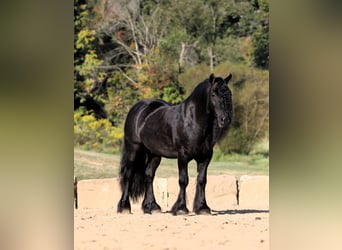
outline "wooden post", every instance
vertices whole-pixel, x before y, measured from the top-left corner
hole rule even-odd
[[[78,209],[78,198],[77,187],[78,181],[76,176],[74,176],[74,195],[75,209]]]
[[[162,208],[166,209],[168,206],[168,183],[167,178],[156,178],[154,183],[154,187],[157,201],[159,202]]]

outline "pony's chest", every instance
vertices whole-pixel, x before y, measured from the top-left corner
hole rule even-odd
[[[202,153],[210,151],[212,147],[212,138],[213,138],[211,133],[209,133],[204,129],[193,127],[191,129],[188,127],[183,130],[183,132],[178,134],[179,141],[177,145],[181,147],[184,146],[185,150],[193,155],[202,154]]]

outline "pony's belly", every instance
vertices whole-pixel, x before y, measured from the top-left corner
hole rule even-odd
[[[150,119],[146,121],[145,125],[140,132],[140,137],[142,142],[147,149],[152,153],[159,156],[170,158],[177,158],[178,154],[178,150],[175,144],[175,139],[172,132],[172,128],[167,123],[163,122],[163,119],[156,119],[157,115],[155,115],[150,117]]]
[[[173,152],[165,150],[166,151],[162,150],[158,150],[160,151],[156,151],[154,154],[158,155],[162,157],[169,158],[176,158],[178,157],[178,153],[177,152]]]
[[[178,152],[173,146],[166,143],[162,144],[158,143],[154,144],[155,143],[144,143],[144,146],[152,153],[159,156],[169,158],[177,158],[178,154]]]

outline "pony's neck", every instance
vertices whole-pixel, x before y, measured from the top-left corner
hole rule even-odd
[[[198,85],[184,102],[188,110],[191,106],[192,111],[190,112],[194,112],[194,119],[199,123],[205,126],[206,126],[210,125],[208,124],[214,121],[213,113],[210,110],[208,99],[209,93],[209,85],[208,81],[204,81]]]
[[[209,95],[210,87],[208,81],[204,81],[197,86],[190,95],[184,102],[187,107],[194,106],[196,110],[193,110],[194,114],[194,118],[198,123],[202,125],[202,130],[207,131],[210,136],[208,143],[212,146],[221,139],[224,134],[224,130],[223,130],[218,127],[217,120],[213,111],[210,110],[209,102],[208,97],[209,99]]]
[[[208,96],[209,88],[208,83],[209,82],[205,81],[196,86],[196,87],[184,102],[186,104],[192,103],[196,105],[197,108],[198,106],[199,111],[203,113],[205,112],[207,113],[209,112],[208,101]]]

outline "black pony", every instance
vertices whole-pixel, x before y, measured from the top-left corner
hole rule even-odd
[[[207,179],[207,167],[212,157],[214,145],[227,131],[232,120],[232,94],[227,84],[233,75],[229,74],[224,80],[211,74],[209,78],[198,85],[187,99],[181,103],[173,106],[161,100],[155,99],[142,100],[134,105],[130,110],[126,119],[124,131],[124,144],[120,172],[120,182],[122,193],[117,209],[119,213],[126,211],[131,212],[129,197],[136,201],[140,196],[144,195],[142,206],[144,213],[149,213],[162,210],[156,202],[153,190],[153,181],[156,170],[160,163],[162,157],[178,159],[179,181],[180,190],[177,200],[171,209],[174,215],[189,212],[186,205],[186,189],[189,180],[188,173],[188,162],[194,159],[197,163],[197,183],[193,209],[196,214],[210,213],[210,209],[206,203],[205,190]]]

